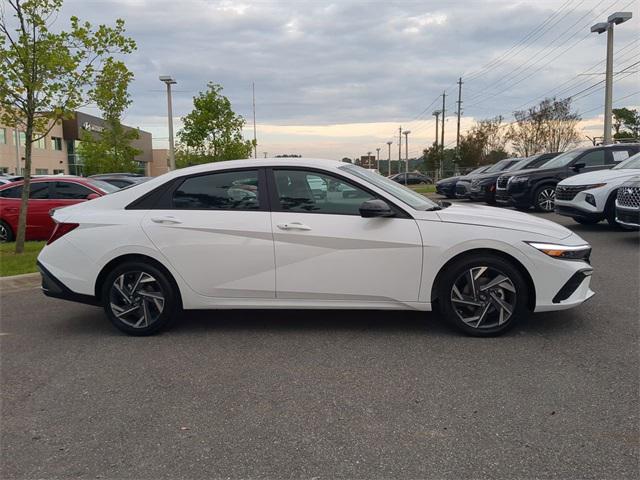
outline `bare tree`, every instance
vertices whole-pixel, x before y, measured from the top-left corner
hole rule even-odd
[[[547,98],[535,106],[528,109],[514,112],[515,122],[509,127],[507,138],[511,143],[513,150],[521,156],[528,156],[543,152],[554,152],[563,151],[577,143],[580,138],[577,126],[581,118],[579,114],[571,111],[571,98],[560,100]]]

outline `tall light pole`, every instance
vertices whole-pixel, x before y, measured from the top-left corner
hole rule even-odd
[[[591,32],[600,34],[606,31],[607,35],[606,73],[605,78],[605,101],[604,124],[604,144],[612,144],[612,114],[613,64],[613,43],[614,25],[620,24],[632,18],[632,12],[617,12],[612,14],[608,17],[607,22],[601,22],[596,24],[591,27]]]
[[[388,141],[387,143],[388,147],[388,175],[386,176],[390,176],[391,174],[391,146],[393,143],[392,141]]]
[[[371,157],[371,151],[368,151],[367,154],[367,168],[371,168],[371,161],[370,163]]]
[[[379,148],[376,148],[377,154],[377,165],[376,167],[379,172],[380,168],[380,152],[381,148],[377,147]]]
[[[175,170],[176,167],[175,162],[175,151],[174,147],[173,124],[172,104],[171,85],[178,83],[172,77],[167,75],[159,76],[159,80],[166,84],[167,90],[168,118],[169,144],[169,166],[170,170]]]
[[[410,130],[406,130],[402,132],[405,137],[405,185],[407,185],[407,181],[409,165],[408,146],[408,136],[411,132]]]

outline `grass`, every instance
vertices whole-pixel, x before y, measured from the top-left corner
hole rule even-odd
[[[428,185],[414,185],[410,186],[410,188],[418,193],[422,194],[431,193],[435,193],[435,185],[431,184],[426,184]]]
[[[0,277],[10,276],[29,273],[37,272],[36,259],[40,251],[44,246],[46,242],[42,241],[36,242],[25,242],[24,253],[16,255],[14,252],[15,246],[14,242],[0,244]]]

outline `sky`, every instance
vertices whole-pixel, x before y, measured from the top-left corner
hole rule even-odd
[[[501,115],[510,122],[514,110],[530,107],[546,96],[573,96],[575,109],[582,114],[584,135],[602,135],[603,89],[606,37],[589,32],[589,27],[617,11],[631,11],[635,18],[615,28],[614,80],[614,106],[640,106],[639,44],[640,0],[451,0],[334,0],[66,0],[56,25],[64,29],[71,14],[94,23],[113,24],[118,17],[124,19],[128,35],[136,41],[139,49],[125,60],[135,76],[130,88],[133,101],[123,122],[153,133],[155,148],[167,148],[166,93],[157,76],[168,74],[176,78],[173,99],[175,129],[180,129],[180,117],[192,111],[192,98],[210,82],[221,84],[235,111],[247,119],[245,138],[253,138],[252,85],[255,81],[258,155],[292,154],[335,159],[365,155],[380,148],[380,159],[387,159],[388,141],[392,141],[392,158],[398,158],[398,127],[409,130],[409,156],[415,156],[435,139],[434,109],[442,109],[442,93],[446,91],[445,144],[455,145],[458,80],[462,76],[462,133],[480,119]]]

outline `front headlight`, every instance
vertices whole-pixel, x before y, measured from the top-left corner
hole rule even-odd
[[[589,261],[591,251],[591,247],[589,244],[577,245],[568,245],[534,242],[525,242],[534,248],[551,257],[560,259]]]
[[[514,177],[510,177],[508,183],[523,183],[528,181],[528,177],[526,176],[516,176]]]

